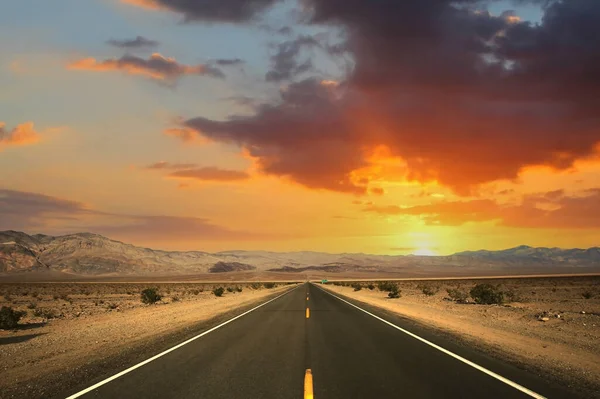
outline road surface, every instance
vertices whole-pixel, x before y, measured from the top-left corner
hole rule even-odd
[[[383,315],[393,326],[375,317],[377,310],[360,305],[361,310],[311,284],[303,284],[280,297],[160,357],[86,391],[83,385],[78,391],[68,392],[66,396],[86,398],[218,398],[239,399],[254,398],[293,399],[313,397],[319,399],[354,398],[571,398],[577,397],[561,387],[515,367],[458,344],[399,317]]]

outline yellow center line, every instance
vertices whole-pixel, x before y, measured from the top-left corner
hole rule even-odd
[[[308,319],[310,316],[310,310],[307,306],[306,311],[306,318]]]
[[[304,388],[304,399],[314,399],[313,390],[313,381],[311,369],[307,369],[305,373]]]

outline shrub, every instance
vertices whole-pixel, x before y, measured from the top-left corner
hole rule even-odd
[[[265,284],[264,282],[264,287],[268,289],[271,289],[275,287],[277,285],[273,282],[266,282]]]
[[[37,292],[35,292],[30,295],[34,298],[38,298],[39,297],[39,293]]]
[[[393,290],[398,288],[398,286],[396,283],[390,282],[379,282],[378,285],[378,289],[381,291],[385,292],[389,292]]]
[[[232,292],[234,292],[234,288],[230,287],[227,287],[227,291],[231,293]]]
[[[4,294],[4,299],[8,302],[12,302],[13,300],[12,296],[11,295],[7,293],[8,294]]]
[[[34,302],[30,302],[27,306],[28,309],[35,309],[37,306],[38,305]]]
[[[176,296],[175,296],[171,298],[171,302],[179,302],[180,300],[180,298]]]
[[[19,321],[22,317],[26,315],[27,312],[14,310],[10,307],[2,306],[0,309],[0,329],[13,329],[17,327]]]
[[[107,309],[113,310],[119,307],[118,306],[118,305],[114,303],[111,303],[107,304]]]
[[[362,285],[358,283],[354,283],[350,286],[352,286],[353,289],[354,287],[354,291],[360,291],[362,289]]]
[[[39,309],[39,308],[34,310],[33,314],[37,317],[41,317],[47,319],[53,319],[57,317],[56,313],[53,310],[49,309]]]
[[[458,288],[451,288],[446,290],[450,299],[457,302],[466,302],[468,295],[466,292]]]
[[[223,295],[224,291],[225,291],[223,287],[217,287],[212,290],[212,292],[215,296],[220,297]]]
[[[242,292],[243,290],[244,289],[240,286],[237,286],[236,289],[237,292]]]
[[[431,296],[435,295],[438,291],[439,289],[436,287],[428,285],[421,285],[420,288],[421,289],[423,294],[427,296]]]
[[[513,290],[514,289],[510,289],[506,291],[505,290],[504,294],[506,298],[509,302],[520,302],[521,300],[521,298],[518,293]]]
[[[583,298],[587,299],[591,299],[593,296],[592,292],[588,291],[586,291],[582,293]]]
[[[367,288],[370,290],[374,290],[375,286],[374,284],[370,283],[367,285]]]
[[[147,304],[153,304],[161,300],[162,296],[158,293],[158,289],[156,288],[145,288],[141,293],[141,299],[142,303]]]
[[[390,287],[390,292],[389,290],[388,296],[390,299],[394,299],[402,297],[401,296],[401,289],[400,291],[397,284],[392,284]]]
[[[504,292],[500,290],[498,286],[494,286],[490,284],[479,284],[471,289],[470,294],[476,303],[481,304],[499,304],[503,303],[504,299]]]
[[[250,286],[252,289],[257,290],[261,288],[262,286],[262,284],[260,283],[252,283]]]
[[[60,296],[56,294],[54,294],[53,297],[54,300],[56,300],[60,299]]]

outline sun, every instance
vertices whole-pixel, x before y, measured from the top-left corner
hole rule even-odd
[[[431,249],[427,248],[420,248],[413,252],[414,255],[423,256],[436,256],[437,254],[436,252]]]

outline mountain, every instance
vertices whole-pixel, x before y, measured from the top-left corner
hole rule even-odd
[[[524,246],[498,251],[466,251],[447,256],[398,256],[351,253],[334,254],[315,252],[228,251],[213,253],[198,251],[165,251],[139,247],[113,240],[96,234],[81,233],[62,236],[32,235],[15,231],[0,232],[0,276],[50,272],[73,276],[166,276],[235,273],[274,273],[289,275],[298,275],[302,273],[333,273],[337,275],[349,274],[368,277],[377,273],[392,277],[468,275],[490,274],[563,273],[600,272],[600,248],[578,249],[538,248]]]

